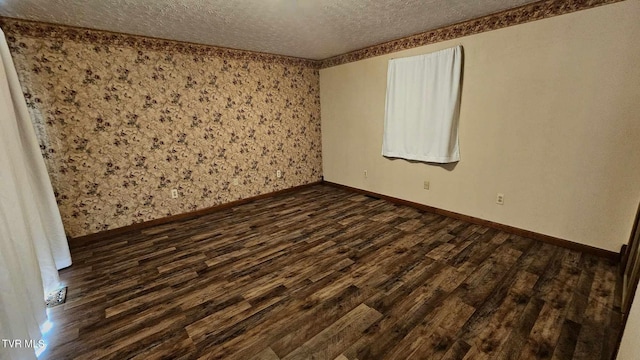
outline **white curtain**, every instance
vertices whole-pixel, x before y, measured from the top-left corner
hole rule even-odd
[[[382,155],[426,162],[447,163],[459,161],[458,122],[460,102],[462,55],[462,46],[458,46],[429,54],[390,60],[388,67],[386,105]]]
[[[68,245],[50,181],[40,151],[4,33],[0,29],[0,57],[2,63],[0,67],[0,173],[0,339],[40,340],[40,328],[46,320],[44,299],[45,294],[59,287],[58,269],[72,265]],[[35,357],[33,348],[3,348],[0,352],[0,359],[25,359]]]

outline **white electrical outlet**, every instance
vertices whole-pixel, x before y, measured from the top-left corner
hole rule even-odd
[[[429,190],[430,186],[430,182],[427,180],[425,180],[423,184],[423,188],[426,190]]]
[[[172,189],[171,192],[171,197],[174,199],[178,198],[179,194],[178,195],[178,190],[176,189]]]
[[[233,179],[233,184],[234,186],[238,186],[239,184],[239,180],[236,178]]]
[[[364,177],[367,178],[368,178],[368,171],[366,170],[364,170]]]
[[[282,177],[282,173],[281,170],[277,170],[276,174],[277,178],[281,178]]]
[[[498,193],[496,197],[496,204],[503,205],[504,205],[504,194],[500,193]]]

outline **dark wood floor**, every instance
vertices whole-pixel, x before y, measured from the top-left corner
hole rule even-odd
[[[54,325],[44,359],[119,359],[228,359],[529,359],[609,359],[620,324],[616,267],[607,260],[456,220],[319,184],[298,192],[261,200],[195,219],[152,228],[72,249],[74,265],[60,274],[69,288],[67,303],[51,310]]]

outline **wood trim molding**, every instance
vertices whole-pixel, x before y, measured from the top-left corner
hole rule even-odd
[[[621,248],[619,258],[620,258],[619,269],[620,274],[623,275],[626,264],[628,260],[628,246],[627,244],[623,244]]]
[[[623,274],[626,268],[627,264],[629,260],[631,250],[632,250],[635,237],[638,230],[640,219],[640,203],[637,209],[636,214],[629,239],[628,244],[625,244],[621,250],[621,264],[620,266],[621,270],[621,274]]]
[[[422,204],[385,195],[332,182],[323,180],[316,182],[297,186],[230,202],[190,212],[133,224],[127,226],[69,239],[70,248],[78,247],[115,236],[144,229],[150,227],[193,218],[254,201],[284,194],[321,184],[332,186],[386,200],[397,204],[409,206],[417,209],[488,227],[562,247],[587,253],[614,261],[619,263],[621,254],[614,252],[531,231],[470,216]]]
[[[69,237],[68,240],[70,248],[75,248],[123,234],[136,231],[155,226],[189,219],[209,214],[218,211],[226,209],[243,204],[300,190],[317,185],[323,184],[321,180],[316,182],[310,183],[297,186],[251,197],[237,200],[194,211],[142,222],[133,224],[119,228],[111,229],[91,234],[73,238]]]
[[[348,186],[327,181],[323,181],[323,183],[332,186],[374,197],[386,200],[397,204],[409,206],[421,210],[453,218],[475,224],[485,226],[510,233],[516,235],[532,239],[573,250],[579,251],[608,259],[615,262],[620,262],[620,254],[615,252],[590,246],[559,238],[499,223],[434,207],[373,192]]]

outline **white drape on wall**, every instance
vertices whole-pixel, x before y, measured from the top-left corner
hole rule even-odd
[[[462,47],[457,46],[429,54],[390,60],[388,66],[385,117],[382,155],[426,162],[447,163],[459,161],[458,128],[461,83]]]
[[[40,327],[46,320],[44,294],[59,287],[58,269],[69,266],[71,262],[68,245],[48,174],[43,161],[33,127],[4,34],[0,31],[0,108],[0,314],[0,339],[40,339]],[[33,348],[2,348],[3,358],[22,359],[34,357]]]

